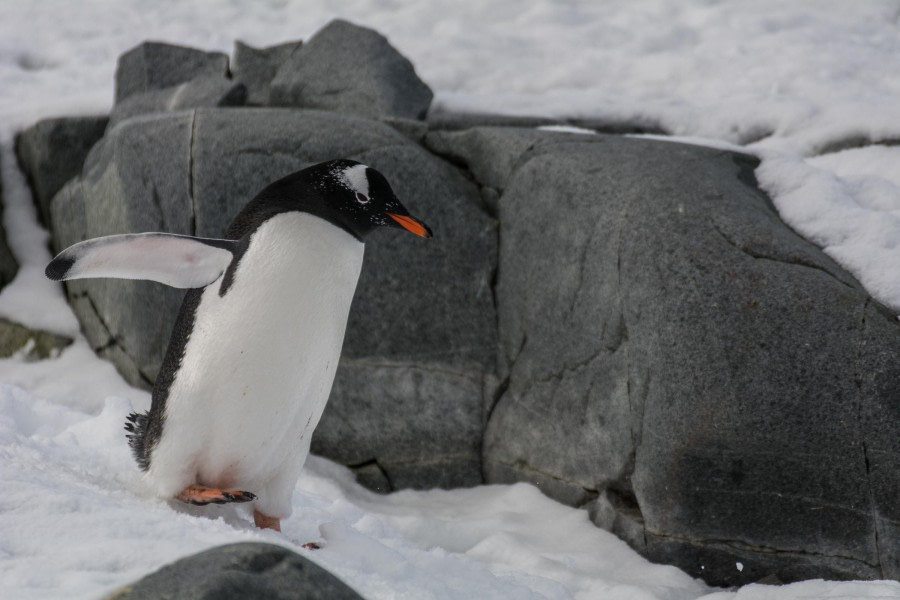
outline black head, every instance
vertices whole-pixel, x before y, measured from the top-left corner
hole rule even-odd
[[[292,174],[267,186],[248,204],[229,229],[229,237],[239,237],[261,221],[281,212],[299,210],[316,215],[344,229],[361,240],[374,229],[384,226],[400,227],[422,237],[432,237],[430,228],[410,214],[397,198],[384,176],[373,168],[348,159],[339,159],[317,164]]]

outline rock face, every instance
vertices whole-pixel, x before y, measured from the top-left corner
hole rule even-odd
[[[484,379],[493,371],[496,320],[490,289],[496,245],[494,221],[479,209],[478,189],[453,168],[390,127],[376,122],[324,112],[250,108],[246,109],[207,109],[128,120],[111,130],[87,160],[83,176],[69,185],[53,200],[54,240],[59,249],[83,239],[122,232],[159,231],[219,238],[235,213],[265,185],[300,168],[337,156],[354,158],[383,172],[408,208],[434,226],[436,238],[425,242],[398,231],[376,233],[367,245],[366,260],[349,321],[342,361],[331,400],[313,442],[315,451],[350,465],[378,464],[391,488],[470,485],[481,483],[480,452]],[[89,340],[133,382],[148,384],[156,378],[183,292],[152,283],[115,280],[81,280],[68,283],[69,295]]]
[[[289,59],[279,70],[271,85],[271,104],[275,106],[292,106],[330,110],[372,118],[392,116],[423,120],[433,97],[429,87],[418,78],[410,61],[397,52],[382,35],[373,30],[357,26],[342,20],[335,20],[318,32],[296,52]]]
[[[279,69],[302,45],[300,41],[281,44],[264,48],[255,48],[238,41],[235,45],[231,69],[234,79],[244,84],[247,89],[247,104],[254,106],[265,106],[269,105],[270,86]]]
[[[896,389],[900,327],[846,272],[783,224],[753,180],[754,159],[717,150],[614,137],[565,136],[485,129],[433,135],[429,144],[469,164],[476,176],[499,189],[501,237],[498,283],[501,393],[492,409],[485,436],[484,468],[487,482],[531,481],[562,502],[591,507],[597,523],[612,529],[651,559],[675,564],[716,584],[747,583],[773,574],[784,581],[821,576],[844,578],[897,577],[897,482],[900,411]]]
[[[282,600],[301,598],[309,600],[361,600],[361,596],[335,576],[306,558],[283,547],[271,544],[247,542],[217,547],[174,562],[111,595],[109,600],[157,600],[162,598],[236,600],[259,598]]]
[[[80,174],[87,154],[96,142],[102,137],[107,125],[108,117],[104,116],[87,117],[57,118],[43,120],[25,130],[16,137],[16,151],[19,165],[29,180],[38,209],[39,215],[45,226],[49,226],[49,205],[54,195],[71,179]]]
[[[119,58],[115,78],[115,100],[117,104],[135,94],[168,88],[200,77],[211,76],[225,77],[228,70],[228,56],[221,53],[209,53],[194,49],[157,42],[145,42],[128,51]]]
[[[247,89],[243,83],[233,81],[221,75],[211,75],[195,79],[170,87],[133,94],[114,106],[109,119],[109,127],[113,127],[126,119],[140,115],[169,112],[204,107],[244,106],[247,96]]]

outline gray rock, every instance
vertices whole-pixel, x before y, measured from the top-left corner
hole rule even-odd
[[[496,253],[496,223],[480,209],[478,189],[450,165],[434,157],[391,127],[374,121],[316,111],[246,108],[242,109],[207,109],[128,120],[113,129],[87,160],[84,177],[65,187],[53,201],[55,243],[62,247],[84,238],[121,232],[157,230],[219,238],[235,213],[266,184],[308,165],[339,156],[360,160],[384,173],[403,202],[435,230],[435,238],[426,241],[397,230],[377,232],[370,241],[347,332],[342,361],[329,405],[313,440],[314,451],[353,466],[378,461],[394,488],[469,485],[481,483],[480,455],[485,379],[494,371],[496,321],[490,287]],[[110,280],[78,280],[68,284],[69,296],[91,343],[111,358],[131,382],[152,381],[159,367],[182,293],[157,284]]]
[[[202,107],[226,107],[243,106],[247,98],[247,88],[243,83],[232,80],[220,75],[211,75],[193,79],[171,87],[133,94],[114,106],[109,119],[109,127],[112,128],[122,121],[136,116],[157,113],[182,111]]]
[[[71,344],[73,340],[70,338],[43,331],[32,329],[4,318],[0,318],[0,358],[7,358],[20,354],[28,361],[44,359],[54,357],[63,349]]]
[[[129,120],[114,129],[91,151],[84,165],[83,176],[67,184],[52,201],[51,214],[53,243],[57,251],[84,239],[127,232],[160,231],[190,235],[195,230],[190,176],[193,112],[168,115]],[[184,291],[151,282],[108,279],[70,281],[66,286],[68,295],[87,339],[95,350],[112,359],[131,384],[148,387],[156,377]]]
[[[247,542],[220,546],[176,561],[111,594],[108,600],[156,600],[167,598],[186,600],[292,600],[298,598],[309,600],[361,600],[361,596],[334,575],[303,556],[283,547],[271,544]]]
[[[87,154],[96,142],[102,137],[108,121],[107,116],[88,116],[45,119],[28,128],[16,136],[16,152],[20,167],[28,179],[41,220],[45,226],[49,226],[49,205],[53,197],[67,181],[80,174]]]
[[[4,227],[0,227],[0,289],[14,278],[18,271],[18,263],[8,245],[6,237],[6,232]],[[2,178],[0,178],[0,198],[3,198]],[[0,202],[0,218],[2,218],[2,202]]]
[[[418,78],[410,61],[397,52],[383,36],[376,31],[341,20],[334,20],[308,40],[279,70],[271,85],[271,105],[323,109],[348,113],[371,118],[386,116],[420,119],[425,117],[433,96],[429,87]]]
[[[206,76],[226,77],[228,70],[228,56],[222,53],[210,53],[191,48],[156,42],[143,42],[119,57],[115,77],[115,99],[116,105],[134,94],[169,88],[196,78]]]
[[[491,113],[467,112],[457,112],[441,107],[434,107],[427,116],[427,121],[430,129],[436,131],[457,131],[488,127],[505,127],[532,128],[540,126],[562,124],[560,120],[548,117],[530,116],[515,116]]]
[[[303,45],[301,41],[289,42],[264,48],[256,48],[237,41],[234,50],[231,68],[233,78],[245,85],[248,91],[247,104],[255,106],[265,106],[269,104],[270,85],[278,70],[288,59],[295,52]]]
[[[715,584],[736,585],[773,575],[783,581],[814,577],[845,578],[897,577],[898,389],[897,356],[900,325],[827,256],[784,226],[753,178],[754,159],[716,150],[635,139],[490,129],[428,135],[428,143],[469,166],[477,179],[502,192],[498,200],[501,237],[498,285],[501,387],[484,435],[484,470],[488,482],[530,481],[561,501],[590,507],[596,522],[617,532],[652,560],[672,563]]]

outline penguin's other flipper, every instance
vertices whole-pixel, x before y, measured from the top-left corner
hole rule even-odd
[[[250,492],[238,490],[224,490],[197,485],[191,485],[180,492],[176,497],[179,501],[196,505],[206,505],[212,503],[217,504],[249,502],[256,499],[256,495]]]
[[[162,233],[140,233],[108,236],[87,240],[69,247],[54,258],[47,266],[45,272],[46,276],[54,281],[105,277],[156,281],[177,288],[198,288],[206,286],[220,277],[234,258],[239,242],[231,240],[210,239]]]

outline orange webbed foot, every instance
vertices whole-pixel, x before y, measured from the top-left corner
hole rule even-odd
[[[206,505],[212,503],[217,504],[249,502],[256,499],[256,495],[248,491],[236,490],[225,490],[197,485],[190,485],[183,490],[175,497],[180,501],[196,505]]]

